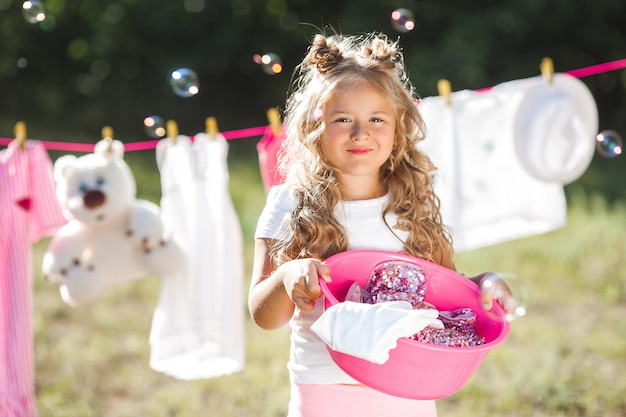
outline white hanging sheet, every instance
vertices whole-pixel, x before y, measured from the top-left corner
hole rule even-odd
[[[239,221],[230,196],[227,161],[228,145],[222,134],[210,139],[207,134],[197,134],[193,143],[185,136],[178,136],[175,144],[169,140],[162,140],[157,147],[157,160],[161,175],[162,190],[161,211],[165,226],[187,255],[187,270],[174,277],[164,277],[150,336],[152,351],[149,365],[156,370],[182,380],[211,378],[239,371],[245,366],[244,314],[245,306],[243,289],[244,275],[243,239]]]
[[[592,96],[579,80],[562,74],[555,74],[553,84],[549,84],[541,77],[512,81],[501,84],[486,92],[461,91],[451,94],[451,105],[447,105],[444,97],[429,97],[420,102],[419,108],[427,127],[427,139],[420,146],[429,153],[438,170],[435,176],[435,189],[441,200],[443,221],[453,228],[455,251],[464,251],[523,237],[544,233],[564,226],[566,222],[566,203],[563,185],[578,178],[588,166],[594,151],[594,137],[597,130],[597,110]]]

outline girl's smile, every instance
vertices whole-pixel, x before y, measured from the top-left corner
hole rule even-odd
[[[356,155],[363,155],[368,153],[372,151],[372,149],[368,148],[355,148],[351,149],[348,149],[348,153],[349,152]]]

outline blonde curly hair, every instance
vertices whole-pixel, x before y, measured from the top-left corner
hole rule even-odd
[[[287,100],[285,112],[286,137],[279,155],[279,169],[297,200],[297,207],[287,218],[291,231],[289,240],[278,242],[272,253],[277,265],[292,259],[304,257],[315,257],[323,259],[348,249],[347,233],[333,216],[333,209],[341,199],[339,188],[334,186],[333,167],[326,162],[321,151],[320,140],[325,124],[319,113],[338,86],[344,86],[366,80],[388,99],[394,110],[396,119],[395,144],[390,157],[380,169],[381,180],[390,196],[389,202],[383,213],[394,212],[399,216],[399,222],[410,232],[404,246],[407,253],[454,269],[453,252],[450,231],[442,224],[439,200],[433,190],[431,175],[435,169],[429,157],[416,146],[425,138],[425,127],[416,105],[418,97],[406,74],[402,52],[397,42],[392,42],[383,34],[374,33],[369,35],[346,36],[336,34],[328,37],[322,34],[316,35],[304,59],[295,71],[290,95]]]

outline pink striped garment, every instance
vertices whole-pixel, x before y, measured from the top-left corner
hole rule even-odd
[[[52,163],[43,145],[37,141],[27,141],[21,150],[15,140],[8,147],[0,152],[0,417],[36,417],[38,413],[35,396],[32,315],[32,244],[44,236],[51,235],[66,222],[55,196],[55,185],[52,173]]]

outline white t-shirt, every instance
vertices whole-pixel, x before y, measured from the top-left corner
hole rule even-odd
[[[309,328],[323,313],[323,299],[318,299],[313,311],[300,311],[297,307],[290,322],[291,331],[291,346],[288,366],[292,383],[305,384],[318,384],[359,383],[344,372],[333,362],[320,338]],[[404,249],[403,243],[408,236],[408,232],[396,229],[390,230],[396,224],[398,215],[391,213],[386,216],[388,227],[383,219],[382,213],[389,200],[388,195],[374,199],[342,202],[337,205],[334,211],[335,217],[347,231],[349,243],[349,250],[366,249],[399,252]],[[289,231],[284,219],[286,214],[294,210],[297,202],[286,186],[280,185],[270,189],[265,207],[258,221],[255,238],[285,239]]]

